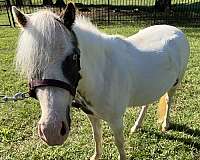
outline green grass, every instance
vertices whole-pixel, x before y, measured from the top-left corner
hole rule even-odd
[[[1,12],[3,11],[0,11],[0,25],[10,25],[7,13],[6,11]]]
[[[125,128],[124,133],[126,141],[126,151],[129,159],[150,159],[160,160],[164,159],[171,160],[197,160],[200,156],[200,107],[200,64],[199,66],[200,59],[199,52],[200,54],[200,29],[188,28],[182,28],[186,34],[190,43],[191,49],[191,55],[186,75],[181,86],[177,92],[174,105],[171,111],[171,120],[174,127],[166,133],[162,133],[157,129],[156,120],[156,105],[154,104],[149,108],[148,113],[144,122],[143,129],[132,135],[128,132],[134,123],[139,108],[128,109],[124,117]],[[84,160],[89,158],[94,151],[91,128],[88,120],[84,114],[76,109],[72,109],[72,124],[70,136],[62,146],[54,147],[50,147],[46,145],[38,138],[37,133],[36,126],[41,114],[40,108],[37,101],[31,99],[20,102],[0,104],[0,160],[22,160],[55,159],[60,160],[64,159],[71,160]],[[1,27],[0,30],[0,94],[12,94],[18,91],[27,91],[27,83],[25,79],[20,79],[18,75],[14,70],[13,59],[15,54],[17,38],[19,31],[18,29]],[[102,160],[113,160],[117,159],[118,154],[113,139],[112,133],[107,125],[104,121],[103,126],[103,153]],[[112,34],[121,34],[127,36],[139,31],[140,27],[128,26],[111,26],[109,27],[101,27],[102,31]]]

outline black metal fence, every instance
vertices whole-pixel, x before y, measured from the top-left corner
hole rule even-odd
[[[12,24],[11,20],[10,7],[9,8],[10,5],[6,2],[8,1],[0,0],[0,26],[11,26]]]
[[[109,24],[118,22],[122,23],[135,23],[158,24],[168,24],[179,25],[200,26],[200,0],[87,0],[76,0],[77,5],[84,15],[85,14],[90,17],[97,22],[105,22]]]
[[[143,23],[148,25],[153,24],[163,24],[163,23],[167,24],[189,26],[200,26],[200,0],[73,0],[79,10],[81,14],[85,15],[91,18],[92,21],[96,23],[112,24],[113,23]],[[64,2],[64,0],[6,0],[4,1],[0,0],[0,26],[1,24],[2,14],[8,13],[7,14],[8,21],[11,25],[11,21],[10,14],[11,14],[10,9],[13,4],[18,7],[25,13],[32,13],[40,9],[48,7],[59,14],[65,6],[68,1]],[[4,14],[4,19],[6,17]]]

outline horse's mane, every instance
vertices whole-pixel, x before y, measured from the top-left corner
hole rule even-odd
[[[94,33],[98,34],[102,34],[94,24],[93,25],[89,18],[86,18],[88,17],[78,15],[76,18],[75,25],[76,26],[77,26],[81,29],[85,31],[93,32]]]
[[[54,54],[52,50],[56,45],[56,40],[58,39],[56,33],[58,26],[61,33],[62,32],[63,32],[63,36],[68,39],[66,35],[66,31],[64,28],[56,19],[60,18],[55,14],[48,10],[43,11],[45,10],[34,13],[31,17],[26,17],[29,18],[27,27],[24,29],[22,31],[19,38],[16,59],[16,68],[21,74],[26,76],[29,80],[34,76],[37,75],[35,74],[40,75],[45,69],[47,64],[54,58],[55,58],[55,52]]]
[[[59,21],[62,21],[59,16],[55,14],[49,10],[43,10],[32,14],[31,17],[26,17],[29,19],[27,27],[24,29],[22,31],[19,38],[16,59],[16,68],[21,74],[26,76],[29,80],[34,77],[35,78],[41,78],[43,72],[46,68],[48,64],[56,58],[60,56],[57,55],[63,53],[57,53],[53,52],[54,47],[58,46],[58,40],[62,40],[63,44],[69,44],[69,41],[71,41],[71,37],[66,34],[66,30],[67,31]],[[91,38],[91,37],[95,37],[95,39],[100,36],[107,37],[104,33],[100,32],[95,25],[93,25],[89,19],[83,16],[78,15],[76,18],[73,29],[77,31],[79,35],[83,34],[87,34],[87,37]],[[96,35],[94,36],[90,36],[89,34]],[[62,37],[59,39],[59,35]],[[71,47],[73,46],[68,46]]]

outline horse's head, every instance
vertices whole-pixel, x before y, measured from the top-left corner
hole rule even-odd
[[[63,143],[67,137],[70,129],[70,110],[69,106],[71,103],[80,77],[79,72],[80,68],[79,53],[77,46],[77,40],[72,28],[75,18],[75,8],[73,4],[69,3],[63,15],[60,17],[49,11],[43,11],[37,12],[31,15],[25,15],[14,7],[13,6],[13,11],[16,20],[22,29],[18,44],[18,48],[16,58],[16,65],[18,70],[26,76],[31,84],[31,90],[33,95],[39,100],[42,111],[42,115],[40,120],[38,123],[38,133],[41,139],[42,139],[50,145],[58,145]]]

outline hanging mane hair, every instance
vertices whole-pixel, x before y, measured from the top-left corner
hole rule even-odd
[[[31,16],[27,26],[22,31],[19,37],[17,52],[16,59],[15,58],[16,64],[16,69],[22,74],[20,75],[25,75],[29,80],[34,77],[35,78],[41,78],[43,72],[49,63],[53,61],[54,59],[59,57],[59,55],[57,54],[61,54],[63,53],[55,53],[53,52],[56,47],[59,47],[57,46],[57,42],[58,38],[57,35],[59,32],[59,35],[64,37],[63,40],[70,41],[70,37],[66,36],[66,32],[68,32],[68,30],[63,27],[61,23],[60,23],[55,19],[60,19],[60,17],[59,17],[50,11],[46,10],[44,11],[40,11],[35,13]]]

